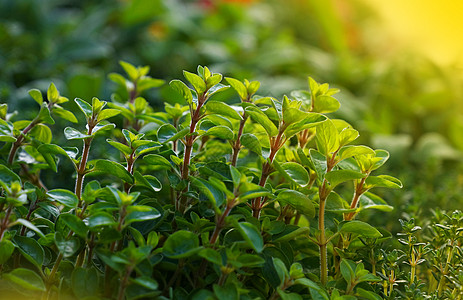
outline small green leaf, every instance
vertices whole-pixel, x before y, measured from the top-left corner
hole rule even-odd
[[[262,155],[262,148],[261,144],[259,140],[254,134],[249,133],[245,133],[241,135],[240,140],[241,144],[245,147],[247,148],[251,151],[259,155]]]
[[[109,175],[113,175],[128,183],[133,184],[134,180],[133,181],[133,176],[127,171],[125,167],[118,163],[113,161],[107,160],[97,160],[94,167],[87,175],[96,176],[104,174]]]
[[[73,99],[84,114],[88,120],[92,115],[93,111],[93,110],[91,105],[85,101],[81,99],[77,98]]]
[[[264,244],[262,236],[259,230],[252,224],[248,222],[240,222],[239,224],[238,222],[236,227],[241,234],[243,238],[257,253],[261,253],[263,249]]]
[[[225,78],[228,84],[237,92],[239,96],[242,101],[246,101],[248,96],[248,92],[244,84],[238,80],[233,78],[227,77]]]
[[[242,120],[241,116],[237,111],[227,104],[222,102],[216,101],[208,101],[206,105],[206,111],[214,114],[218,114],[227,117],[238,120]]]
[[[305,113],[305,118],[298,122],[292,124],[286,128],[285,132],[285,136],[288,138],[292,137],[292,136],[301,131],[307,129],[312,128],[322,123],[327,120],[327,117],[321,114],[315,113]]]
[[[306,215],[310,218],[313,218],[315,215],[315,209],[314,205],[307,195],[294,190],[284,190],[278,194],[276,200],[283,204],[288,204],[301,213]]]
[[[23,236],[15,236],[14,241],[18,247],[19,250],[24,257],[38,268],[41,269],[44,261],[45,253],[42,247],[35,239]]]
[[[129,77],[131,81],[137,81],[139,77],[139,72],[136,67],[129,63],[124,61],[119,61],[119,63],[122,67]]]
[[[339,149],[339,134],[335,126],[331,120],[326,120],[328,121],[323,122],[316,127],[316,140],[318,151],[322,153],[326,157],[330,157],[332,153]]]
[[[3,275],[4,279],[8,280],[21,288],[28,290],[46,292],[46,287],[41,277],[36,273],[28,269],[22,268],[18,268],[8,273]]]
[[[62,189],[55,189],[47,192],[47,195],[51,201],[55,201],[60,203],[67,207],[72,208],[76,208],[79,202],[78,198],[75,194],[68,190]]]
[[[30,132],[30,136],[43,143],[47,144],[51,142],[52,138],[52,133],[49,127],[43,124],[37,124]]]
[[[219,266],[222,266],[223,264],[221,255],[217,252],[219,251],[210,248],[207,248],[203,249],[197,254],[210,262],[211,262]]]
[[[62,119],[69,121],[73,123],[77,123],[78,121],[77,119],[72,112],[55,105],[53,108],[53,114],[61,118]]]
[[[160,217],[161,215],[158,210],[152,207],[143,205],[133,205],[135,206],[131,206],[127,207],[127,214],[124,220],[125,224],[130,224],[134,222],[139,222],[148,220],[152,220]]]
[[[198,96],[204,92],[206,91],[206,84],[203,79],[199,76],[193,73],[191,73],[187,71],[183,71],[183,74],[184,76],[190,83],[194,88],[198,95]]]
[[[95,213],[88,217],[87,222],[88,220],[88,226],[93,229],[97,229],[100,227],[109,226],[113,226],[118,224],[114,219],[112,215],[106,212],[100,211]]]
[[[60,215],[60,219],[73,231],[78,235],[83,238],[85,239],[87,235],[88,230],[86,225],[85,224],[80,218],[73,214],[67,213],[63,213]]]
[[[6,239],[0,241],[0,264],[3,264],[8,261],[8,260],[11,256],[13,253],[15,248],[14,244],[10,241]]]
[[[15,173],[9,169],[9,168],[2,164],[0,164],[0,182],[4,184],[5,185],[9,185],[13,182],[21,182],[21,180],[19,176]]]
[[[344,233],[354,233],[364,237],[374,238],[378,238],[382,236],[382,234],[375,228],[369,224],[361,221],[354,220],[352,221],[344,222],[340,223],[339,227],[339,232]]]
[[[217,298],[217,299],[224,300],[240,300],[239,293],[235,284],[231,283],[228,283],[220,287],[217,283],[213,285],[213,290]]]
[[[342,259],[340,265],[341,274],[346,281],[346,282],[350,284],[353,280],[355,278],[355,274],[353,269],[346,259]]]
[[[325,178],[330,183],[331,189],[333,189],[338,185],[344,182],[354,180],[361,179],[367,176],[365,175],[367,174],[362,174],[362,173],[351,170],[336,170],[326,173]]]
[[[339,154],[339,160],[343,160],[357,155],[375,155],[375,151],[370,148],[366,146],[345,146],[340,149]]]
[[[225,199],[224,193],[212,185],[207,181],[200,178],[190,176],[190,180],[193,186],[194,186],[209,199],[214,206],[214,207],[218,207],[222,204]]]
[[[43,97],[41,91],[37,89],[32,89],[28,91],[29,95],[41,106],[43,102]]]
[[[323,113],[328,113],[337,111],[340,107],[340,104],[338,100],[330,96],[324,95],[319,95],[321,96],[317,96],[314,102],[314,112]]]
[[[39,121],[39,122],[47,124],[55,124],[55,122],[51,116],[50,111],[47,104],[46,103],[42,103],[41,110],[40,108],[39,114],[37,118]]]
[[[281,164],[279,164],[276,160],[272,163],[275,168],[280,174],[282,176],[289,181],[301,186],[303,186],[307,185],[310,179],[309,175],[306,169],[299,164],[294,162],[288,162]]]
[[[269,137],[273,137],[277,135],[279,131],[278,130],[278,129],[274,124],[268,117],[268,116],[259,109],[256,107],[251,107],[253,106],[246,108],[246,113],[251,116],[252,120],[260,124],[265,130],[269,136]]]
[[[67,240],[63,235],[61,232],[57,231],[56,233],[55,231],[55,243],[60,253],[65,257],[69,257],[71,256],[79,249],[80,245],[79,239],[75,237],[73,237]]]
[[[130,155],[132,153],[132,149],[128,146],[124,144],[108,139],[106,141],[111,145],[120,151],[124,154],[126,155]]]
[[[47,97],[48,101],[52,102],[56,102],[59,98],[60,96],[58,91],[54,83],[51,83],[47,91]]]
[[[87,297],[92,297],[92,296],[96,297],[98,293],[99,283],[98,271],[94,268],[87,269],[79,267],[76,267],[73,271],[71,277],[71,286],[75,296],[80,299]]]
[[[398,179],[391,176],[385,175],[380,175],[378,176],[370,176],[366,179],[365,184],[366,184],[365,188],[382,187],[398,189],[403,187],[402,182]]]
[[[21,218],[16,220],[16,223],[22,224],[24,226],[30,229],[39,235],[40,237],[45,238],[45,236],[38,227],[37,227],[29,221]]]
[[[190,89],[186,84],[179,80],[172,80],[169,84],[171,87],[173,89],[183,96],[183,97],[190,106],[191,107],[193,103],[193,98],[192,93]]]
[[[143,157],[144,162],[145,160],[150,166],[154,166],[157,170],[168,170],[172,169],[172,165],[171,164],[167,159],[160,155],[154,154],[149,154]]]
[[[375,209],[383,211],[389,212],[393,210],[393,207],[387,204],[387,202],[383,200],[383,199],[376,195],[368,192],[365,193],[360,196],[359,207],[360,210],[369,209]]]
[[[81,139],[79,140],[85,139],[91,137],[91,135],[89,135],[82,133],[76,129],[75,129],[71,127],[66,127],[64,130],[64,134],[66,139],[69,140],[76,140]]]
[[[121,112],[120,110],[114,109],[103,109],[98,115],[97,122],[99,122],[115,116],[120,114]]]
[[[52,144],[41,144],[37,149],[42,155],[43,156],[45,160],[54,172],[57,172],[57,168],[55,159],[55,155],[62,155],[66,157],[71,161],[74,166],[75,167],[76,167],[74,162],[73,160],[77,156],[78,152],[78,149],[74,147],[70,147],[62,148],[60,146]]]
[[[192,232],[184,230],[179,230],[168,237],[163,247],[163,253],[166,257],[175,259],[179,259],[188,257],[198,252],[202,249],[199,245],[199,240],[197,235]]]
[[[218,138],[226,140],[232,140],[234,136],[234,135],[233,131],[229,128],[225,126],[217,126],[210,128],[205,134],[205,135],[218,137]]]

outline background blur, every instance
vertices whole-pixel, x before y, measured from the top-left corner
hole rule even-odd
[[[0,0],[0,102],[7,102],[12,109],[36,112],[36,104],[26,94],[30,88],[46,89],[52,80],[64,96],[70,97],[110,99],[115,87],[106,77],[111,72],[123,72],[117,62],[124,60],[136,65],[150,65],[152,77],[165,79],[182,78],[182,69],[194,71],[199,64],[209,66],[213,71],[243,79],[259,80],[263,83],[259,94],[277,97],[296,89],[307,89],[307,75],[340,88],[342,92],[339,96],[342,106],[336,115],[349,121],[361,134],[360,142],[391,151],[391,162],[383,169],[404,181],[405,189],[384,196],[397,208],[388,216],[390,229],[397,226],[397,218],[430,214],[430,209],[440,208],[449,210],[463,207],[463,181],[461,160],[463,147],[463,93],[462,89],[463,41],[457,33],[462,27],[463,5],[460,1],[398,0],[333,0],[329,1],[309,0],[190,0],[80,0]],[[167,85],[144,96],[155,106],[162,107],[162,101],[177,102]]]

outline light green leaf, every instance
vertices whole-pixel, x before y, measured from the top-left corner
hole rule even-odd
[[[330,96],[324,95],[319,95],[321,96],[317,96],[314,102],[314,111],[320,113],[327,113],[334,112],[338,110],[340,106],[340,104],[338,100]]]
[[[262,147],[258,138],[253,134],[249,133],[246,133],[241,135],[240,140],[241,144],[245,147],[249,149],[250,151],[254,152],[259,155],[262,155]]]
[[[206,111],[214,114],[218,114],[227,117],[238,120],[242,120],[241,116],[237,111],[227,104],[223,102],[215,101],[208,101],[206,105]]]
[[[242,101],[246,101],[248,96],[248,92],[244,84],[238,80],[233,78],[227,77],[225,78],[228,84],[237,92],[239,96]]]
[[[103,109],[98,115],[97,122],[99,122],[115,116],[121,113],[121,111],[117,109]]]
[[[372,149],[366,146],[345,146],[340,149],[339,153],[339,160],[343,160],[357,155],[375,155],[375,151]]]
[[[399,189],[397,188],[402,188],[403,186],[400,180],[391,176],[385,175],[380,175],[378,176],[370,176],[366,179],[365,184],[366,184],[365,188],[381,187],[392,188]]]
[[[51,83],[47,91],[47,97],[48,101],[52,102],[56,102],[59,98],[60,96],[58,91],[54,83]]]
[[[157,170],[170,170],[172,167],[171,163],[165,158],[163,156],[155,154],[149,154],[143,157],[143,159],[151,166],[155,166]]]
[[[67,140],[76,140],[81,139],[79,140],[85,139],[91,137],[91,135],[89,135],[82,133],[76,129],[75,129],[71,127],[66,127],[64,130],[64,134]]]
[[[376,195],[368,192],[365,193],[360,196],[359,206],[359,210],[370,209],[376,209],[382,211],[389,212],[393,210],[393,207],[387,204],[383,199]]]
[[[78,123],[78,121],[77,119],[72,112],[55,105],[53,108],[53,114],[65,120],[69,121],[73,123]]]
[[[211,128],[203,135],[214,136],[223,139],[228,140],[232,140],[234,136],[234,135],[233,131],[229,128],[225,126],[216,126]]]
[[[52,138],[52,133],[49,127],[43,124],[37,124],[30,132],[30,136],[43,143],[47,144],[51,142]]]
[[[3,275],[4,279],[8,280],[18,286],[27,290],[44,292],[46,291],[46,287],[41,277],[36,273],[28,269],[22,268],[18,268],[8,273]]]
[[[333,189],[338,185],[344,182],[354,180],[361,179],[367,176],[365,175],[367,174],[362,174],[362,173],[351,170],[336,170],[326,173],[325,178],[330,183],[331,189]]]
[[[315,215],[315,209],[314,205],[307,195],[294,190],[284,190],[278,194],[276,200],[280,202],[283,205],[288,204],[299,212],[306,215],[310,218],[313,218]]]
[[[28,91],[29,95],[41,106],[43,102],[43,97],[41,91],[37,89],[32,89]]]
[[[64,156],[68,158],[72,163],[75,168],[76,168],[76,166],[73,160],[77,156],[78,152],[78,149],[74,147],[70,147],[62,148],[60,146],[52,144],[41,144],[37,149],[42,155],[50,167],[56,172],[57,172],[57,168],[55,159],[55,155],[59,154]]]
[[[88,120],[92,115],[93,111],[93,110],[91,105],[85,101],[81,99],[77,98],[73,99],[84,114]]]
[[[187,80],[194,88],[198,95],[198,96],[202,94],[202,93],[206,91],[206,84],[203,79],[199,76],[193,73],[191,73],[187,71],[183,71],[183,74],[184,76]]]
[[[132,149],[128,146],[124,144],[108,139],[106,141],[111,145],[120,151],[124,154],[126,155],[130,155],[132,153]]]
[[[51,116],[50,113],[47,103],[42,103],[42,105],[39,112],[38,118],[39,122],[47,124],[55,124],[55,122]]]
[[[285,131],[285,136],[288,138],[292,137],[295,134],[303,130],[307,129],[312,128],[322,123],[326,120],[327,120],[327,117],[317,113],[306,113],[305,115],[306,117],[300,121],[293,124],[287,127]]]
[[[132,184],[134,183],[133,177],[125,168],[125,167],[118,163],[113,161],[107,160],[97,160],[94,167],[88,174],[88,175],[95,176],[104,174],[109,175],[113,175],[119,178],[125,182]]]
[[[339,148],[339,134],[335,126],[332,121],[328,119],[324,122],[320,124],[316,127],[316,140],[318,151],[326,157],[328,157]]]
[[[119,63],[122,67],[129,77],[131,81],[136,81],[139,77],[139,72],[136,67],[129,63],[123,61],[119,61]]]
[[[369,224],[361,221],[355,220],[351,221],[345,222],[340,223],[339,228],[339,232],[344,233],[352,233],[357,234],[364,237],[374,238],[378,238],[382,236],[382,234],[375,228]]]
[[[273,163],[273,165],[278,172],[286,179],[289,181],[301,186],[303,186],[307,185],[310,179],[309,175],[306,169],[297,163],[293,162],[289,162],[281,164],[280,164],[275,160]]]
[[[253,121],[258,123],[262,126],[269,136],[269,137],[273,137],[277,135],[278,135],[278,129],[274,124],[268,117],[268,116],[259,109],[256,107],[252,107],[252,106],[245,109],[246,113],[251,117]]]

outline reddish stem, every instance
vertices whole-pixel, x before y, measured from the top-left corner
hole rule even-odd
[[[38,122],[35,118],[20,134],[16,141],[13,144],[9,154],[8,161],[8,165],[12,165],[14,158],[18,149],[22,144],[25,138],[26,134],[38,124]]]
[[[243,131],[245,123],[247,119],[247,115],[246,117],[244,112],[243,111],[242,118],[243,118],[240,122],[239,130],[238,133],[237,138],[233,146],[233,153],[231,161],[231,165],[234,166],[236,166],[238,155],[240,151],[241,147],[240,137],[242,136]]]

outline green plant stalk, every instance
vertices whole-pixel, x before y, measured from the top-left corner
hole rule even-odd
[[[134,148],[132,152],[130,155],[127,159],[127,170],[132,176],[134,171],[133,168],[135,162],[134,155],[135,151]],[[130,189],[133,186],[127,182],[125,182],[124,185],[124,189],[126,193],[129,193]]]
[[[132,266],[127,266],[126,271],[121,281],[117,298],[119,300],[123,300],[124,298],[125,291],[127,287],[129,278],[130,278],[130,274],[132,273],[134,267]]]
[[[234,206],[235,205],[235,201],[234,200],[227,204],[226,208],[221,216],[217,219],[216,224],[216,226],[212,235],[210,239],[210,244],[213,245],[215,244],[217,240],[219,235],[223,228],[225,224],[225,218],[227,217]]]
[[[9,226],[9,220],[13,210],[13,206],[11,205],[9,205],[6,210],[5,216],[0,226],[0,243],[3,239],[4,235],[6,231]]]
[[[241,149],[241,144],[240,139],[243,133],[244,126],[246,122],[247,118],[247,117],[243,111],[242,118],[243,118],[240,122],[240,124],[236,140],[233,146],[233,152],[232,156],[231,163],[232,166],[236,166],[238,156]]]
[[[453,255],[455,247],[453,246],[454,242],[453,240],[449,248],[447,248],[447,257],[444,269],[441,275],[442,275],[439,281],[438,288],[438,296],[442,296],[442,294],[444,287],[446,283],[446,277],[445,277],[448,273],[450,264],[453,257]]]
[[[185,146],[183,164],[181,171],[181,176],[183,180],[187,180],[189,175],[189,167],[191,158],[192,150],[196,135],[193,135],[196,129],[197,124],[202,117],[200,111],[203,105],[206,100],[205,92],[198,97],[198,101],[197,108],[191,116],[191,121],[190,125],[189,136],[186,137],[185,142]],[[186,203],[181,203],[186,200],[182,198],[185,197],[178,197],[176,205],[176,209],[183,213],[183,211],[186,207]]]
[[[272,164],[275,157],[280,148],[283,146],[286,141],[282,141],[282,136],[286,128],[283,124],[280,129],[278,135],[273,139],[271,139],[271,145],[270,154],[268,159],[262,167],[261,177],[259,182],[259,186],[264,187],[271,172],[272,168]],[[251,206],[253,210],[253,217],[260,219],[260,213],[263,207],[262,201],[263,197],[259,197],[252,200]]]
[[[12,165],[15,156],[17,151],[22,144],[27,134],[31,130],[39,123],[37,116],[20,134],[16,141],[13,143],[9,154],[8,161],[8,165]]]
[[[105,295],[110,298],[111,292],[110,280],[111,278],[111,270],[108,264],[105,267],[105,274],[104,278],[105,288]],[[126,216],[126,206],[122,206],[120,211],[119,214],[118,225],[116,231],[121,232],[122,231],[123,223]],[[116,250],[117,241],[115,241],[111,243],[110,248],[110,253],[112,253]]]
[[[352,209],[357,208],[357,207],[360,197],[364,192],[363,187],[368,176],[367,174],[367,176],[361,179],[358,185],[356,185],[354,196],[351,203],[350,208]],[[344,219],[345,221],[349,221],[353,219],[355,217],[356,213],[357,212],[352,212],[344,214]]]

